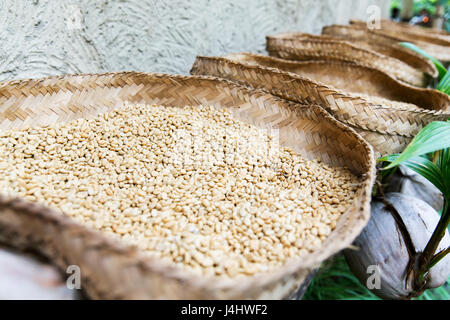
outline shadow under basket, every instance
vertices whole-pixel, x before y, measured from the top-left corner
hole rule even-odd
[[[318,36],[304,33],[284,33],[266,37],[266,48],[270,56],[291,60],[301,61],[312,60],[326,60],[356,63],[365,66],[379,70],[394,77],[399,80],[418,87],[426,87],[437,73],[435,69],[431,64],[427,66],[431,69],[425,72],[419,68],[411,66],[406,62],[394,57],[378,52],[367,46],[363,46],[359,43],[355,43],[339,38],[323,35]]]
[[[57,210],[21,199],[9,199],[0,195],[0,242],[17,249],[36,251],[46,257],[64,272],[70,264],[81,268],[81,285],[90,298],[105,299],[275,299],[295,297],[295,293],[308,276],[321,262],[350,245],[366,224],[369,217],[370,195],[375,173],[375,163],[372,148],[352,129],[338,122],[319,106],[293,103],[259,90],[250,89],[225,80],[209,77],[124,72],[104,74],[71,75],[34,80],[21,80],[0,83],[0,130],[48,125],[80,118],[87,118],[121,107],[125,102],[154,104],[177,107],[205,105],[229,109],[238,119],[262,128],[274,128],[279,130],[280,144],[291,147],[305,158],[319,159],[332,166],[346,166],[361,179],[361,185],[351,206],[339,219],[337,225],[320,248],[271,271],[246,278],[217,278],[197,275],[177,266],[166,263],[118,240],[114,240],[99,231],[85,227]]]
[[[298,62],[247,53],[239,53],[221,57],[198,57],[193,66],[191,73],[199,75],[206,75],[219,77],[266,91],[290,101],[309,104],[318,104],[332,114],[336,119],[353,128],[374,147],[376,156],[401,152],[418,132],[429,123],[435,120],[445,120],[450,117],[450,98],[438,90],[418,88],[400,82],[386,74],[374,69],[349,63],[333,61],[308,61]]]

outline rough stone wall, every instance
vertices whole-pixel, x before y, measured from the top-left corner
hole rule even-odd
[[[374,4],[379,6],[383,17],[388,15],[389,0],[110,0],[0,0],[0,80],[43,76],[67,73],[91,73],[126,70],[136,70],[150,72],[188,73],[197,54],[214,55],[240,51],[264,52],[266,34],[296,30],[313,33],[320,33],[322,26],[335,23],[346,23],[349,18],[367,19],[367,7]]]

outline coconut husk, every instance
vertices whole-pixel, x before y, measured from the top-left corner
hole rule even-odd
[[[371,218],[367,226],[354,242],[355,249],[345,250],[344,254],[351,270],[368,289],[378,296],[385,299],[408,299],[418,296],[427,288],[433,288],[443,285],[446,281],[450,272],[450,256],[445,257],[430,269],[426,277],[426,282],[422,284],[417,282],[418,270],[420,256],[427,244],[440,219],[439,214],[425,202],[419,199],[399,193],[386,193],[382,199],[373,199],[371,206]],[[450,245],[450,237],[447,230],[438,247],[437,253],[446,248]],[[380,280],[378,284],[374,281],[377,277]]]

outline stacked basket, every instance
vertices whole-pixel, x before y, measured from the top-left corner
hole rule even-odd
[[[353,128],[359,133],[373,146],[377,156],[401,152],[416,134],[429,123],[435,120],[447,120],[450,116],[450,101],[449,96],[433,89],[424,89],[438,74],[436,67],[429,59],[399,45],[400,36],[394,37],[387,32],[385,28],[380,31],[372,31],[356,22],[348,26],[333,25],[323,28],[323,35],[318,36],[304,33],[284,33],[267,37],[267,50],[272,57],[244,53],[230,55],[223,57],[198,57],[192,69],[191,73],[223,77],[251,87],[262,89],[288,100],[299,102],[317,103],[333,115],[336,119]],[[448,47],[443,46],[446,41],[441,38],[439,50],[441,59],[445,61]],[[427,35],[422,35],[421,39],[427,39]]]
[[[400,42],[405,41],[414,43],[426,51],[434,57],[439,60],[446,63],[450,62],[450,38],[448,33],[434,29],[428,29],[401,23],[396,23],[386,20],[382,20],[380,23],[380,29],[370,30],[366,29],[366,23],[358,20],[352,20],[349,28],[357,30],[365,30],[366,34],[375,35],[388,41]]]
[[[381,71],[394,77],[399,80],[413,85],[422,87],[427,85],[433,77],[437,76],[437,71],[431,62],[424,58],[409,52],[399,46],[387,43],[379,46],[378,42],[354,41],[326,35],[318,36],[301,33],[285,33],[267,37],[267,50],[271,56],[277,57],[290,60],[297,60],[301,61],[310,60],[329,60],[355,63]]]
[[[390,20],[385,19],[381,19],[379,27],[384,30],[387,29],[392,29],[396,30],[398,35],[400,35],[404,32],[415,34],[427,37],[425,41],[432,41],[434,40],[429,38],[438,38],[443,39],[450,42],[450,37],[449,33],[445,31],[432,28],[426,28],[412,25],[408,23],[400,23],[394,22]],[[351,25],[358,25],[363,27],[368,24],[364,21],[353,19],[349,21]]]

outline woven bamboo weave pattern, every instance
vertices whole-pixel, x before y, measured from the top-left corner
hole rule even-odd
[[[353,25],[333,25],[324,27],[321,34],[348,41],[361,47],[366,49],[375,51],[381,54],[395,58],[409,65],[410,66],[427,74],[434,78],[438,76],[437,70],[432,61],[413,51],[399,45],[396,40],[372,31],[366,28]]]
[[[354,203],[341,217],[335,229],[320,249],[298,260],[292,261],[273,271],[244,279],[212,279],[192,274],[172,265],[163,264],[157,259],[143,254],[137,249],[107,238],[103,234],[80,225],[61,213],[41,205],[28,202],[22,199],[8,199],[0,195],[0,241],[16,248],[38,251],[52,261],[63,270],[73,263],[82,269],[82,286],[90,297],[116,299],[242,299],[246,298],[263,299],[277,299],[291,296],[311,271],[325,259],[342,249],[349,246],[368,221],[371,186],[374,181],[375,162],[372,148],[353,130],[338,122],[319,106],[289,102],[262,91],[243,87],[228,81],[211,77],[166,75],[125,72],[96,75],[72,75],[34,80],[23,80],[0,83],[0,130],[46,125],[83,117],[91,117],[121,106],[124,101],[182,107],[188,105],[211,105],[221,108],[230,108],[235,116],[254,125],[279,129],[280,144],[290,146],[307,158],[318,158],[331,165],[345,165],[364,180]]]
[[[450,100],[447,95],[432,89],[422,89],[406,85],[377,70],[351,64],[325,61],[296,62],[251,54],[235,54],[224,57],[198,57],[191,72],[197,74],[218,76],[257,88],[266,90],[285,99],[302,103],[316,103],[322,106],[340,121],[354,128],[374,147],[377,156],[401,151],[421,128],[435,120],[444,120],[450,117]]]
[[[400,80],[413,85],[423,87],[427,85],[430,80],[430,76],[419,70],[412,67],[406,63],[395,58],[384,55],[370,49],[362,48],[356,44],[346,41],[328,36],[315,36],[307,34],[297,33],[286,33],[273,36],[267,36],[266,48],[270,55],[276,57],[292,60],[297,60],[301,61],[308,60],[331,60],[349,62],[355,62],[362,65],[380,70]]]
[[[441,38],[447,41],[450,41],[450,33],[444,30],[440,30],[432,28],[423,27],[419,26],[411,25],[408,23],[401,22],[397,22],[387,19],[380,19],[380,25],[382,29],[390,28],[394,28],[398,30],[398,32],[402,32],[406,30],[410,32],[428,36],[433,37]],[[367,22],[361,20],[355,19],[350,19],[349,23],[353,25],[358,25],[363,27],[367,27]]]
[[[427,28],[400,23],[396,23],[392,21],[385,20],[381,20],[381,29],[371,31],[383,37],[388,41],[388,39],[398,42],[404,41],[415,43],[437,59],[444,62],[450,62],[450,35],[446,32],[435,29]],[[365,28],[366,24],[356,20],[351,20],[351,25]]]

